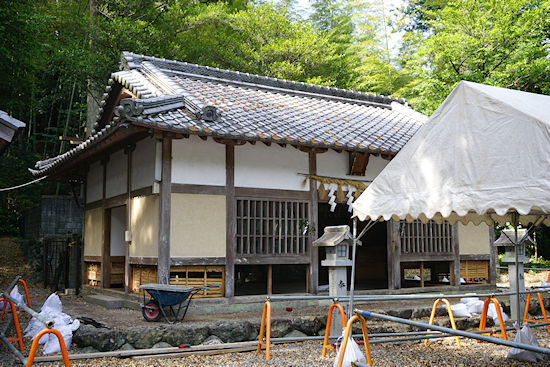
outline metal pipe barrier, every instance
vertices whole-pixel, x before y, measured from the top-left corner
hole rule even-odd
[[[258,341],[257,353],[261,352],[262,345],[265,345],[266,349],[266,360],[269,360],[270,356],[270,345],[271,323],[271,305],[269,297],[264,304]],[[266,342],[264,343],[262,342],[263,338],[264,330],[265,326]]]
[[[422,340],[427,338],[432,339],[454,337],[455,335],[435,331],[425,332],[415,331],[413,332],[383,333],[371,334],[369,336],[369,344],[377,344],[397,342],[407,341]],[[292,342],[298,342],[318,340],[324,339],[324,336],[307,336],[303,337],[294,337],[272,338],[270,339],[272,344]],[[546,324],[528,324],[531,328],[546,326]],[[471,333],[480,334],[489,332],[492,330],[484,330],[480,331],[471,331]],[[353,334],[352,337],[360,340],[363,336],[362,334]],[[396,338],[399,336],[406,336],[409,335],[416,335],[412,337]],[[515,330],[515,327],[506,328],[507,331]],[[333,340],[340,338],[338,337],[328,337]]]
[[[434,302],[429,322],[430,325],[432,325],[435,317],[436,312],[436,308],[439,303],[442,302],[446,304],[447,308],[448,315],[452,326],[452,329],[457,330],[452,311],[451,306],[448,300],[443,298],[439,298]],[[455,337],[456,343],[458,348],[460,348],[460,342],[458,336]],[[424,344],[427,345],[429,340],[428,339],[430,338],[426,338]],[[427,331],[432,331],[429,329],[427,329]]]
[[[11,301],[5,298],[0,296],[0,301],[5,301],[3,302],[9,304],[12,315],[12,319],[9,319],[4,326],[0,334],[2,340],[6,342],[13,341],[18,341],[19,349],[22,353],[24,349],[22,335],[18,318],[16,305]],[[5,334],[10,324],[11,320],[13,320],[16,334],[16,337],[6,337]]]
[[[506,329],[505,329],[499,302],[493,297],[488,297],[484,302],[480,323],[479,328],[480,331],[485,329],[486,325],[489,303],[491,302],[494,304],[499,322],[500,327],[501,331],[501,334],[488,333],[493,336],[501,337],[507,341],[507,338]],[[479,339],[477,343],[481,342]]]
[[[338,364],[337,362],[337,367],[342,367],[343,360],[349,337],[351,333],[352,325],[354,321],[359,320],[361,323],[364,344],[366,355],[367,364],[372,366],[372,361],[371,357],[370,348],[367,329],[365,319],[360,315],[356,314],[349,319],[347,323],[342,342],[339,353]]]
[[[18,282],[22,283],[24,290],[28,307],[32,309],[32,306],[28,291],[28,289],[26,283],[20,276],[16,276],[14,280],[3,293],[7,293],[9,294]],[[2,320],[6,312],[7,313],[12,312],[10,311],[6,311],[7,307],[7,303],[4,303],[1,314],[0,315],[0,320]],[[2,294],[0,294],[0,297],[2,297]]]
[[[491,337],[461,330],[455,330],[435,325],[429,325],[419,322],[409,320],[387,315],[378,314],[373,312],[355,309],[355,313],[364,317],[372,317],[405,324],[425,329],[429,328],[446,333],[484,341],[495,344],[522,349],[544,354],[550,355],[550,348],[543,348],[531,345],[509,341],[504,339]]]
[[[344,332],[346,323],[345,318],[345,312],[342,306],[339,304],[337,299],[335,299],[333,305],[329,309],[326,325],[325,334],[323,345],[322,353],[322,357],[326,356],[326,349],[336,350],[336,348],[328,345],[328,341],[330,334],[330,328],[332,319],[332,315],[334,308],[338,308],[341,316],[342,328]]]
[[[61,333],[58,330],[52,329],[54,322],[46,318],[33,310],[29,307],[31,305],[27,287],[25,282],[18,275],[7,289],[0,294],[0,300],[4,300],[4,304],[9,303],[11,311],[12,319],[8,320],[4,326],[0,334],[0,338],[23,364],[28,367],[32,366],[33,361],[38,347],[39,340],[44,334],[53,333],[58,338],[65,366],[70,366],[70,363],[64,340]],[[40,331],[34,338],[28,358],[25,358],[21,353],[24,349],[20,327],[17,314],[20,310],[26,312],[44,324],[46,328]],[[27,299],[29,306],[22,302],[15,299],[9,294],[17,282],[21,282],[24,286]],[[16,334],[17,338],[9,338],[4,335],[10,323],[13,319]],[[19,351],[9,342],[12,341],[18,341],[19,345]]]
[[[528,319],[528,314],[531,297],[531,293],[530,292],[527,296],[524,315],[523,322],[523,323],[527,322],[540,323],[548,323],[548,319],[546,313],[540,292],[536,292],[537,295],[540,307],[544,320],[544,321],[540,320],[530,319]],[[549,332],[550,334],[550,326],[546,325],[547,332]]]
[[[54,334],[57,338],[60,345],[62,356],[65,366],[70,366],[70,362],[64,340],[61,333],[55,329],[43,329],[36,335],[33,341],[29,355],[29,356],[26,362],[26,367],[32,367],[34,359],[38,346],[40,338],[44,335],[48,333]]]
[[[28,313],[33,317],[40,321],[41,322],[48,328],[52,328],[54,324],[53,320],[49,320],[35,311],[28,307],[24,302],[20,302],[12,297],[8,294],[5,291],[4,293],[0,293],[0,297],[6,298],[8,300],[14,303],[14,304],[18,310],[22,310]]]

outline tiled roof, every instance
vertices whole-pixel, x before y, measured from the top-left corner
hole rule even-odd
[[[89,139],[98,139],[123,122],[185,134],[194,134],[223,138],[281,143],[387,154],[396,154],[420,127],[426,117],[410,108],[405,100],[260,76],[133,54],[125,52],[122,57],[121,70],[113,74],[111,84],[118,82],[134,94],[137,98],[123,99],[115,111],[115,118],[105,126],[96,124],[98,131],[93,131],[91,137],[71,152],[49,161],[38,162],[36,174],[43,174],[52,166],[85,149]],[[109,99],[109,93],[105,93],[105,100]]]

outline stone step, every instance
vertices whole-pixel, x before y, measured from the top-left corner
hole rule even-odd
[[[109,296],[101,294],[91,294],[84,297],[87,303],[98,305],[108,309],[117,309],[125,307],[124,303],[126,303],[122,299]]]

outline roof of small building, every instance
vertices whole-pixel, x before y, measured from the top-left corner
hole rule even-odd
[[[10,116],[7,112],[0,110],[0,155],[12,141],[19,130],[25,127],[25,123],[21,121]]]
[[[415,111],[402,99],[314,85],[226,70],[123,52],[120,72],[114,73],[101,104],[100,113],[90,137],[70,151],[54,158],[37,162],[36,169],[30,171],[36,175],[44,175],[70,159],[105,139],[121,126],[135,126],[187,135],[192,134],[221,139],[285,144],[392,155],[396,154],[414,134],[425,120],[426,116]],[[119,91],[122,85],[133,97],[120,100],[119,106],[112,106],[113,90]]]

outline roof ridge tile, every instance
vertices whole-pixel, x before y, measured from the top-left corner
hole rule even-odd
[[[322,92],[320,94],[337,97],[352,97],[357,100],[368,101],[385,104],[389,106],[393,101],[403,105],[407,103],[405,99],[336,88],[311,84],[283,79],[273,78],[265,76],[240,72],[195,64],[173,60],[169,60],[148,56],[136,54],[124,51],[122,55],[121,69],[128,69],[141,68],[142,63],[148,61],[154,64],[156,63],[163,64],[167,67],[173,67],[178,71],[186,72],[192,74],[228,79],[248,83],[254,82],[254,80],[261,81],[259,88],[263,85],[267,86],[290,89],[290,85],[298,85],[297,91],[310,92]]]

